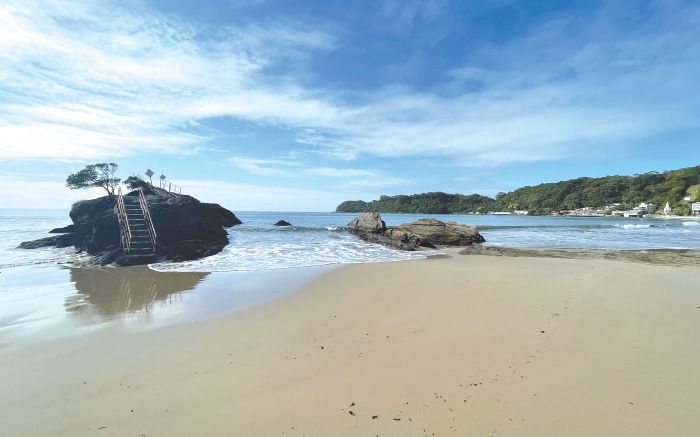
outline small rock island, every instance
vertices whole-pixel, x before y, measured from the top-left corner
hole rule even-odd
[[[69,215],[73,223],[63,228],[54,229],[50,232],[59,235],[21,243],[20,248],[29,249],[41,247],[75,247],[77,251],[91,255],[88,265],[113,265],[120,266],[144,264],[160,261],[181,261],[197,259],[219,253],[229,242],[226,228],[242,223],[234,213],[217,204],[204,203],[191,196],[174,193],[149,185],[122,195],[109,195],[90,200],[80,201],[73,204]],[[130,235],[125,245],[125,234]]]
[[[366,241],[382,244],[386,246],[402,250],[413,251],[423,248],[435,248],[439,246],[455,246],[462,247],[485,242],[484,237],[475,229],[467,225],[450,222],[446,223],[435,219],[420,219],[414,222],[388,228],[377,212],[369,212],[360,214],[348,224],[348,229],[354,234]]]

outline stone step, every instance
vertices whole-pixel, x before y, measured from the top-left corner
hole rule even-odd
[[[128,252],[129,255],[154,255],[154,253],[152,247],[134,247],[132,246]]]

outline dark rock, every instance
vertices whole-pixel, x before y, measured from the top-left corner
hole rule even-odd
[[[24,243],[19,247],[30,248],[50,246],[65,247],[72,245],[79,251],[84,251],[93,256],[92,263],[96,265],[114,264],[119,265],[141,264],[158,260],[171,260],[175,261],[190,260],[212,255],[221,251],[229,242],[226,228],[242,223],[233,213],[217,204],[203,203],[188,195],[177,195],[155,187],[143,189],[157,237],[156,257],[125,257],[121,249],[120,232],[119,225],[115,211],[116,198],[108,196],[78,202],[73,205],[69,214],[74,224],[54,231],[70,232],[62,235]],[[131,198],[138,196],[138,191],[133,191],[124,197]]]
[[[61,228],[55,228],[48,232],[51,233],[55,233],[62,234],[71,233],[75,232],[76,228],[76,224],[72,224]]]
[[[73,237],[69,234],[61,235],[53,236],[31,241],[26,241],[21,243],[18,247],[24,249],[32,249],[44,247],[55,247],[59,248],[68,247],[73,244]]]
[[[51,236],[53,237],[48,237],[36,240],[23,242],[17,247],[24,249],[31,249],[52,246],[56,246],[59,236]]]
[[[273,225],[276,226],[292,226],[292,224],[284,220],[279,220]]]

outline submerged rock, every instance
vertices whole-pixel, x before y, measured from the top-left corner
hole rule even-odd
[[[279,220],[273,225],[276,226],[292,226],[292,224],[284,220]]]
[[[438,246],[468,246],[475,243],[480,243],[486,241],[477,230],[469,226],[452,222],[445,223],[434,219],[421,219],[415,222],[401,225],[396,227],[388,228],[378,213],[363,213],[348,224],[348,229],[354,234],[367,241],[373,242],[403,250],[416,250],[420,248],[434,248]]]
[[[51,231],[60,235],[29,242],[23,242],[19,247],[28,249],[47,246],[66,247],[72,245],[79,251],[84,251],[93,256],[92,263],[98,265],[115,264],[119,265],[169,260],[176,261],[196,259],[218,253],[229,243],[226,228],[242,223],[233,213],[217,204],[203,203],[191,196],[174,194],[156,187],[148,187],[143,190],[157,235],[155,256],[139,258],[134,256],[126,257],[121,248],[119,223],[115,211],[116,197],[106,196],[73,204],[69,215],[74,224]],[[128,198],[133,202],[138,202],[133,198],[138,196],[138,190],[125,194],[125,202]]]

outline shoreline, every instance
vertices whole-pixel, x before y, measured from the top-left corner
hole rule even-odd
[[[538,258],[549,258],[603,260],[670,266],[700,266],[700,249],[676,249],[672,248],[660,249],[655,248],[647,249],[588,249],[545,247],[512,247],[504,246],[474,245],[454,252],[461,255],[472,256],[476,255],[483,256],[523,257]]]
[[[227,315],[138,332],[115,327],[72,338],[54,340],[50,346],[28,344],[0,351],[0,374],[7,383],[0,402],[9,435],[232,435],[425,435],[517,435],[628,436],[691,435],[698,426],[699,397],[700,290],[695,289],[698,267],[650,265],[606,260],[475,256],[457,256],[409,261],[348,265],[328,271],[299,290]],[[218,284],[220,294],[233,285],[225,281]]]

